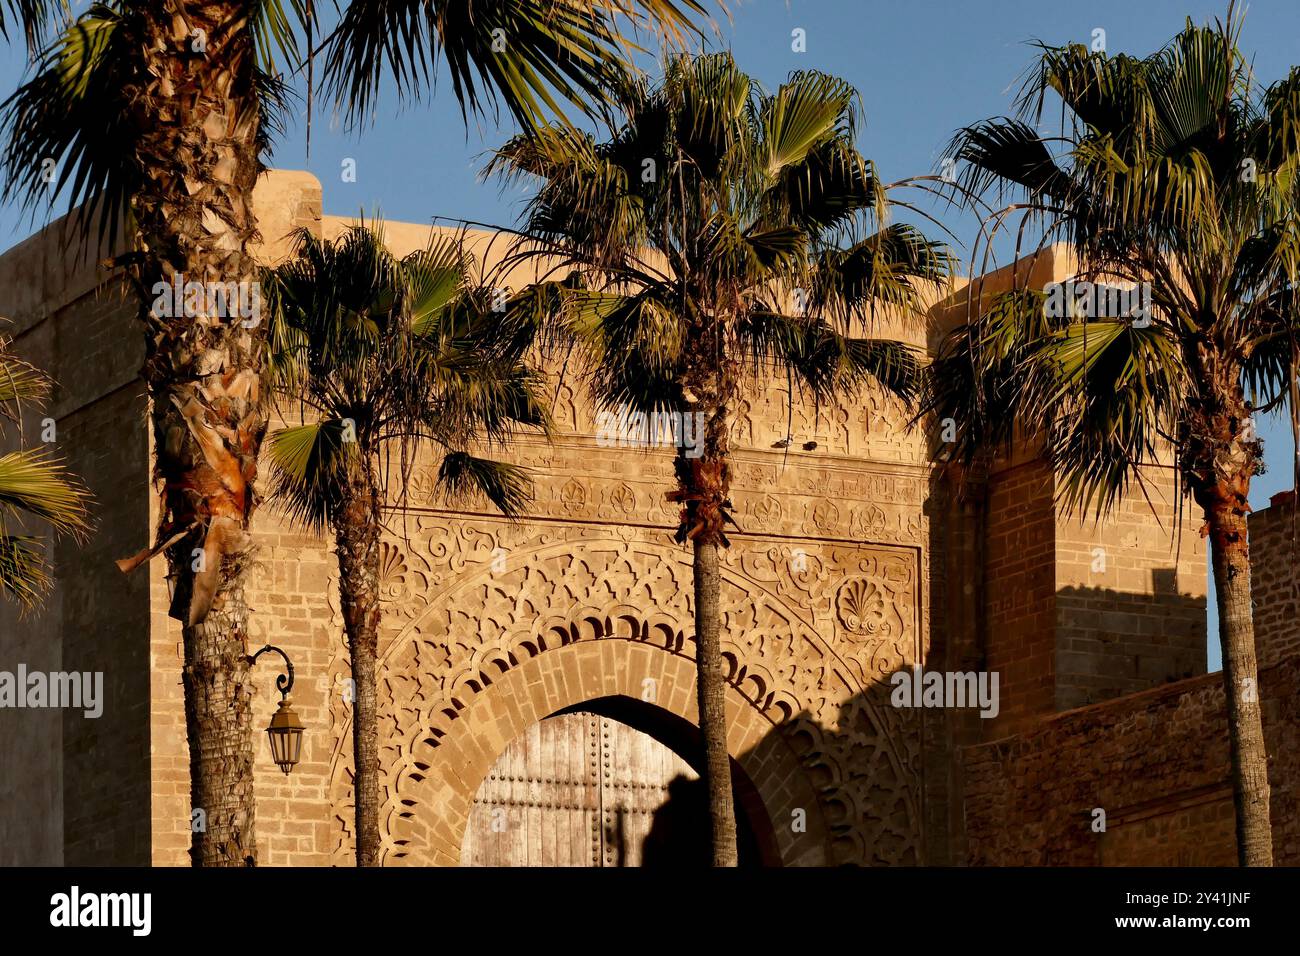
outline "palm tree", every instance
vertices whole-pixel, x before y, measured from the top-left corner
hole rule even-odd
[[[727,743],[720,601],[720,553],[731,518],[730,421],[742,375],[783,371],[820,402],[874,382],[907,399],[914,389],[917,356],[901,342],[847,336],[862,309],[884,304],[906,312],[917,302],[913,280],[937,280],[946,271],[946,254],[909,225],[883,225],[889,203],[885,188],[855,146],[856,92],[844,81],[818,72],[797,72],[772,95],[764,94],[728,54],[673,58],[660,85],[634,83],[621,95],[621,127],[604,143],[565,127],[515,139],[497,153],[490,167],[505,176],[541,180],[529,207],[518,257],[548,256],[547,267],[567,277],[540,282],[518,296],[510,321],[550,328],[544,340],[577,347],[598,408],[686,416],[700,424],[698,447],[679,440],[675,460],[676,487],[667,497],[683,506],[676,540],[692,544],[698,699],[715,866],[736,865],[736,833]]]
[[[522,469],[468,453],[467,448],[479,435],[500,441],[517,425],[546,426],[546,417],[533,395],[533,374],[521,363],[517,348],[499,338],[489,292],[470,287],[471,262],[452,238],[398,260],[385,249],[381,231],[362,224],[330,243],[300,232],[295,257],[269,273],[275,386],[287,405],[299,403],[306,423],[273,431],[268,440],[273,492],[294,519],[314,530],[333,529],[340,572],[340,595],[353,679],[354,800],[357,865],[380,864],[378,720],[376,678],[377,644],[381,613],[379,597],[380,542],[389,487],[405,488],[418,446],[426,442],[442,452],[438,480],[451,492],[478,491],[509,515],[527,498],[528,482]]]
[[[1202,510],[1217,593],[1241,865],[1272,864],[1267,765],[1260,715],[1252,618],[1247,514],[1250,481],[1261,465],[1261,449],[1252,416],[1289,402],[1295,423],[1297,362],[1296,285],[1300,264],[1296,199],[1300,156],[1300,69],[1270,87],[1256,86],[1230,12],[1227,21],[1211,28],[1188,25],[1168,46],[1145,59],[1090,51],[1082,46],[1045,47],[1019,99],[1019,117],[992,119],[958,131],[950,155],[965,164],[957,184],[969,203],[1000,205],[985,221],[984,245],[1007,223],[1068,242],[1078,262],[1077,281],[1118,283],[1149,292],[1149,306],[1126,316],[1093,308],[1051,309],[1044,293],[1022,288],[989,299],[971,321],[951,334],[934,366],[925,407],[956,424],[955,440],[943,448],[953,460],[970,464],[1024,432],[1039,436],[1062,481],[1061,497],[1069,508],[1107,512],[1134,482],[1142,486],[1142,466],[1174,457],[1181,487]],[[1060,129],[1042,133],[1037,125],[1050,91],[1064,104]]]
[[[252,776],[252,711],[245,642],[249,622],[243,587],[250,554],[257,460],[267,423],[263,381],[267,336],[256,307],[233,315],[227,299],[214,295],[160,303],[158,296],[191,282],[239,291],[245,303],[257,301],[258,266],[248,251],[257,234],[252,193],[279,123],[285,92],[279,71],[302,64],[298,37],[317,26],[312,0],[112,0],[94,5],[42,51],[30,79],[4,104],[6,198],[21,197],[34,206],[65,190],[85,229],[97,224],[103,244],[124,228],[130,251],[117,258],[136,286],[147,351],[143,374],[150,393],[156,476],[162,490],[163,518],[155,547],[120,563],[126,571],[163,552],[174,594],[170,614],[182,623],[187,734],[190,751],[192,806],[205,810],[206,826],[192,833],[191,859],[195,865],[250,865],[256,862]],[[392,74],[402,92],[415,92],[444,58],[453,71],[455,95],[474,112],[500,101],[514,114],[536,124],[558,98],[588,108],[606,80],[622,71],[630,44],[618,31],[631,23],[679,37],[701,8],[692,0],[517,0],[486,5],[457,0],[349,2],[328,44],[326,82],[363,117],[382,76]],[[47,6],[35,0],[10,0],[10,9],[25,15]]]
[[[17,602],[24,609],[33,608],[52,586],[51,571],[43,540],[24,528],[33,519],[47,524],[55,535],[83,536],[90,528],[87,507],[90,495],[78,479],[68,473],[62,461],[41,448],[21,448],[0,456],[0,594]],[[20,427],[23,407],[39,408],[49,396],[52,382],[42,372],[12,355],[9,337],[0,334],[0,426],[6,421]],[[4,437],[4,428],[0,427],[0,438]]]

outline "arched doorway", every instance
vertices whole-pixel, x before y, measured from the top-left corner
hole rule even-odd
[[[388,764],[389,794],[381,808],[387,865],[461,865],[473,799],[504,750],[538,721],[567,710],[612,710],[607,714],[649,734],[686,758],[700,750],[695,708],[695,664],[688,658],[627,639],[580,640],[528,656],[522,645],[514,665],[495,670],[475,689],[464,683],[463,704],[453,712],[430,713],[398,737],[396,758]],[[764,865],[822,866],[829,862],[830,834],[813,774],[825,774],[799,759],[808,747],[793,748],[787,735],[775,732],[767,715],[729,684],[726,701],[733,731],[729,739],[733,776],[750,827],[756,832]],[[656,703],[646,702],[643,696],[657,688]]]
[[[505,748],[481,783],[472,803],[462,844],[462,866],[708,866],[709,842],[707,801],[699,774],[678,751],[693,728],[671,726],[671,719],[653,720],[655,733],[646,730],[646,713],[625,700],[588,701],[535,723]],[[741,866],[761,865],[775,855],[764,819],[753,825],[754,806],[744,772],[735,766],[738,845]]]

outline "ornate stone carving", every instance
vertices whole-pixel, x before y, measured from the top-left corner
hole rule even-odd
[[[418,805],[417,783],[438,760],[442,741],[454,739],[457,719],[480,693],[520,663],[576,642],[618,640],[679,657],[692,658],[690,551],[673,545],[667,531],[502,521],[448,514],[418,513],[407,551],[385,551],[387,573],[407,583],[409,596],[387,610],[381,654],[381,722],[387,820],[437,810]],[[839,863],[915,863],[919,856],[919,738],[907,715],[893,710],[881,692],[881,679],[896,662],[919,660],[917,554],[907,549],[772,539],[744,533],[726,553],[724,565],[724,647],[730,684],[794,750],[820,797]],[[337,738],[332,775],[335,807],[350,803],[348,708],[334,699],[332,716]],[[346,811],[339,812],[338,859],[346,861],[350,839]],[[385,851],[395,861],[410,850],[390,842]],[[346,674],[346,658],[340,647],[332,670]]]
[[[379,584],[382,598],[389,602],[400,602],[408,595],[407,581],[409,572],[404,554],[399,546],[388,541],[381,541],[380,546],[379,575]]]
[[[559,501],[563,510],[572,515],[576,515],[584,511],[587,501],[587,491],[583,484],[575,478],[571,478],[560,490]]]
[[[611,491],[609,500],[615,511],[624,516],[630,516],[635,511],[637,504],[637,497],[635,491],[626,482],[622,482]]]
[[[886,618],[886,600],[882,591],[871,580],[861,577],[854,577],[845,582],[840,588],[836,604],[839,621],[849,634],[860,639],[864,636],[873,636],[880,632],[888,633],[889,625]]]

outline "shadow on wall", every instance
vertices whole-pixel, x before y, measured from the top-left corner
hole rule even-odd
[[[819,721],[806,711],[774,727],[756,751],[771,744],[791,749],[817,798],[800,820],[766,818],[762,823],[773,831],[798,825],[823,842],[830,865],[961,864],[972,858],[967,840],[981,841],[987,834],[966,834],[961,748],[1035,731],[1055,713],[1148,690],[1204,674],[1204,597],[1178,593],[1174,569],[1154,569],[1151,593],[1128,593],[1106,588],[1066,588],[1056,591],[1055,666],[1000,674],[995,697],[991,680],[978,681],[987,670],[987,654],[952,644],[939,632],[921,673],[967,673],[977,679],[973,698],[953,697],[947,681],[941,705],[893,706],[892,671],[840,705],[835,719]],[[643,847],[644,865],[708,865],[708,807],[701,781],[675,780]],[[1031,828],[1022,831],[1026,860],[1078,835]],[[1127,803],[1176,800],[1179,792],[1130,780]],[[1124,727],[1114,726],[1107,749],[1125,753]],[[746,859],[742,848],[742,863],[780,865],[770,852]],[[1124,776],[1119,763],[1112,768],[1089,768],[1103,776]],[[1115,706],[1142,712],[1141,701],[1119,701]],[[1140,859],[1152,850],[1144,845],[1132,851]],[[1053,695],[1041,695],[1042,683],[1049,682]],[[991,703],[998,716],[981,717]]]
[[[527,731],[504,751],[479,788],[462,852],[475,865],[517,865],[548,859],[594,859],[603,866],[693,867],[710,865],[708,800],[699,775],[703,750],[698,726],[654,704],[622,695],[587,700],[553,714],[540,723],[555,728]],[[751,747],[731,760],[740,866],[914,864],[922,861],[918,712],[889,707],[889,685],[877,681],[872,690],[823,707],[819,719],[806,709],[773,726]],[[590,813],[569,813],[575,807],[594,805],[574,800],[572,784],[581,779],[600,790],[597,815],[599,852],[591,853]],[[624,730],[604,726],[574,757],[572,717],[618,722]],[[655,750],[635,741],[646,736],[678,757],[677,763],[649,757]],[[585,777],[575,776],[575,765],[598,760]],[[579,851],[554,853],[554,847],[580,847]],[[499,814],[503,819],[499,830],[490,825]]]
[[[738,853],[740,866],[774,866],[808,861],[810,855],[823,865],[915,865],[925,859],[921,841],[921,744],[919,711],[893,708],[888,701],[893,688],[883,681],[841,703],[833,720],[820,722],[805,710],[772,729],[759,744],[732,762],[738,835]],[[667,800],[655,811],[651,828],[641,847],[642,866],[709,866],[710,858],[708,799],[702,780],[678,776],[669,785]],[[778,807],[765,802],[741,766],[765,763],[762,756],[775,747],[792,753],[805,779],[780,781],[780,790],[797,796]],[[692,727],[691,742],[677,751],[694,766],[699,767],[699,731]]]
[[[1203,619],[1203,598],[1179,593],[1171,568],[1152,572],[1152,593],[1134,595],[1105,588],[1048,589],[1047,613],[1018,633],[980,625],[987,610],[978,594],[966,609],[946,607],[932,595],[965,595],[960,577],[930,580],[932,645],[920,672],[941,677],[937,698],[912,687],[911,700],[895,703],[899,634],[892,645],[876,631],[858,631],[849,644],[818,659],[776,661],[777,666],[798,667],[800,709],[787,707],[745,673],[741,661],[728,656],[728,680],[751,704],[741,708],[731,696],[732,720],[763,717],[765,734],[733,761],[741,865],[952,865],[975,859],[991,838],[1013,857],[1029,859],[1067,841],[1082,817],[1048,823],[1042,813],[1026,814],[1033,795],[1018,796],[1004,809],[1027,821],[1013,832],[996,824],[968,833],[970,789],[963,757],[965,750],[994,740],[1018,747],[1021,735],[1049,727],[1068,691],[1116,697],[1183,678],[1187,670],[1202,667],[1195,622]],[[637,819],[618,813],[618,799],[600,804],[598,865],[705,866],[709,860],[707,801],[701,783],[670,769],[651,783],[663,787],[661,803],[630,805]],[[583,713],[617,721],[658,741],[698,773],[702,748],[697,727],[657,705],[624,696],[582,701],[550,716]],[[1141,779],[1129,781],[1121,809],[1170,795]],[[540,857],[521,845],[494,857],[487,865],[508,865]],[[1099,740],[1123,753],[1131,729],[1117,724]],[[1127,774],[1120,764],[1090,768],[1111,785]],[[530,766],[522,779],[554,784],[547,773]],[[1016,640],[1034,639],[1033,654],[1016,655]],[[547,811],[546,797],[530,792],[527,806]],[[1147,720],[1143,699],[1123,703]],[[994,790],[1016,789],[998,778]],[[845,697],[837,689],[866,686]],[[1015,761],[1002,770],[1015,780]],[[1049,772],[1070,775],[1068,765]]]
[[[1063,587],[1050,592],[1052,602],[1015,607],[1016,595],[992,596],[985,600],[1000,602],[995,616],[985,608],[973,616],[984,620],[975,626],[962,622],[937,638],[948,643],[931,656],[937,669],[989,669],[999,673],[1000,705],[997,719],[972,721],[959,713],[948,720],[956,747],[971,745],[1031,731],[1048,717],[1206,674],[1205,597],[1178,591],[1174,569],[1151,569],[1151,591],[1135,592],[1103,587]]]
[[[1056,711],[1068,710],[1206,673],[1206,598],[1178,592],[1176,568],[1160,568],[1151,570],[1152,586],[1150,593],[1133,593],[1098,587],[1067,587],[1056,591],[1057,629]]]
[[[711,863],[711,851],[708,801],[702,779],[678,773],[667,783],[667,798],[654,812],[649,829],[639,848],[640,854],[634,853],[625,808],[616,805],[612,819],[603,824],[603,845],[612,851],[612,866],[638,865],[649,867],[708,867]],[[653,705],[627,697],[607,697],[585,702],[555,714],[588,713],[615,720],[651,737],[680,757],[698,774],[703,744],[697,727]],[[754,785],[741,767],[732,760],[733,800],[736,808],[739,866],[755,867],[778,862],[770,824]]]

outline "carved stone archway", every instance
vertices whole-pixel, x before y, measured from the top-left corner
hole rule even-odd
[[[693,689],[693,664],[684,658],[671,658],[624,641],[575,644],[541,656],[506,674],[468,707],[452,742],[437,748],[436,762],[423,772],[416,766],[397,777],[397,789],[401,799],[386,806],[385,862],[452,864],[458,862],[471,802],[482,780],[506,746],[533,723],[555,712],[593,700],[641,693],[647,679]],[[803,833],[792,833],[787,826],[774,831],[783,864],[821,865],[828,861],[828,833],[809,779],[795,756],[780,737],[764,733],[760,724],[750,721],[728,748],[759,794],[764,810],[775,820],[792,821],[796,810],[804,810],[811,820]],[[656,704],[692,724],[698,723],[694,704],[683,705],[678,694]],[[727,696],[731,713],[746,713],[746,702],[733,692]]]
[[[606,696],[645,699],[696,724],[689,555],[656,529],[508,525],[492,519],[458,520],[454,529],[438,516],[425,514],[408,542],[386,548],[384,588],[390,604],[381,651],[381,763],[385,770],[384,861],[456,864],[473,794],[498,754],[529,725],[560,710]],[[729,550],[723,572],[731,754],[752,780],[775,827],[782,863],[799,864],[917,862],[920,851],[917,734],[909,715],[881,705],[880,681],[898,667],[917,659],[915,554],[906,548],[803,541],[792,555],[788,545],[746,535]],[[350,748],[337,747],[331,773],[341,858],[350,851]],[[350,740],[346,706],[332,707],[338,741]]]

